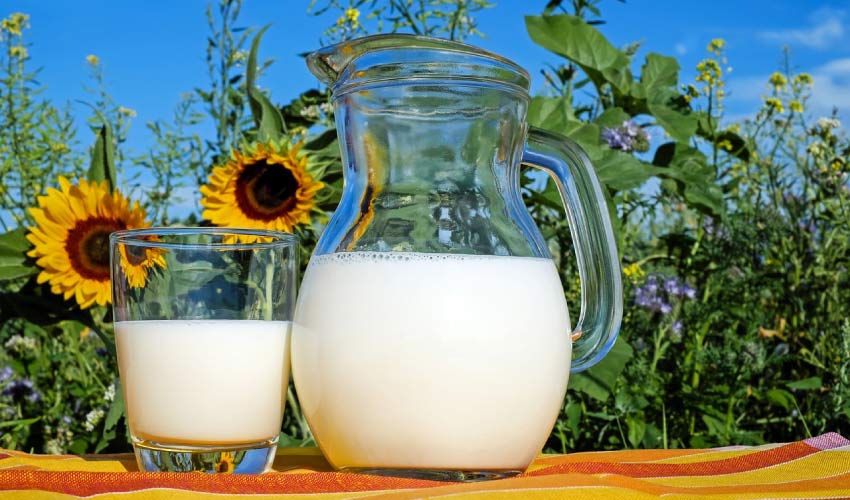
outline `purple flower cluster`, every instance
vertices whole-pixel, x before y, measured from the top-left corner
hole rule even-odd
[[[728,239],[728,232],[724,226],[719,223],[712,216],[706,216],[703,221],[702,226],[705,232],[708,236],[715,237],[719,239]]]
[[[668,277],[658,274],[650,274],[643,285],[634,289],[634,298],[637,305],[654,312],[659,312],[666,315],[673,311],[673,301],[684,298],[694,299],[696,295],[696,290],[685,282],[676,277]],[[681,329],[681,322],[676,328]]]
[[[13,379],[14,372],[10,366],[5,366],[0,371],[0,382],[3,386],[2,392],[2,396],[10,397],[14,400],[20,400],[25,399],[31,403],[35,403],[41,399],[41,395],[36,389],[32,380],[26,378],[22,379]]]
[[[645,130],[630,120],[625,120],[620,127],[612,128],[603,128],[601,132],[601,137],[610,148],[626,152],[645,152],[649,150],[649,137]]]

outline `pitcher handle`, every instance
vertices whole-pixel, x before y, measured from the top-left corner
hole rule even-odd
[[[586,154],[571,140],[563,136],[537,129],[531,128],[528,133],[527,144],[522,157],[523,164],[546,171],[554,179],[566,209],[566,214],[576,255],[581,283],[581,305],[579,317],[571,336],[574,342],[571,372],[580,372],[592,366],[604,357],[612,347],[618,334],[622,317],[622,285],[618,254],[605,198],[598,179]]]

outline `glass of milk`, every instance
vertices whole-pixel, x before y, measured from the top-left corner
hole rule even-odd
[[[290,370],[289,361],[290,327],[295,300],[298,263],[298,239],[291,234],[268,231],[210,228],[154,228],[114,232],[110,237],[114,325],[120,377],[131,438],[141,471],[184,471],[260,473],[268,470],[274,457],[282,421]]]

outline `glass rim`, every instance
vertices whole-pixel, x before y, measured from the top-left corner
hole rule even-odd
[[[240,228],[205,227],[150,227],[148,228],[126,229],[112,232],[109,236],[110,246],[120,243],[129,245],[152,248],[181,249],[191,249],[196,250],[213,248],[223,250],[235,250],[262,249],[295,246],[299,243],[299,237],[294,234],[281,231],[260,229]],[[157,241],[143,238],[153,236],[193,236],[191,235],[245,236],[267,238],[272,238],[272,241],[247,243],[241,242],[226,243],[222,241],[206,243],[192,243],[168,241]]]

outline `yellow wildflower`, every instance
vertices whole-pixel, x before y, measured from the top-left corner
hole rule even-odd
[[[346,22],[346,18],[344,16],[340,16],[337,20],[336,25],[341,28],[342,27],[344,26]]]
[[[727,128],[728,131],[734,133],[739,133],[741,129],[741,128],[740,124],[733,124],[728,127]]]
[[[765,107],[769,112],[784,113],[784,107],[781,101],[777,98],[770,97],[770,98],[765,99]]]
[[[28,52],[26,48],[22,46],[12,46],[9,50],[9,54],[11,58],[17,58],[24,59],[28,57]]]
[[[88,64],[92,65],[90,66],[95,66],[99,65],[99,57],[93,54],[90,54],[86,56],[86,60]]]
[[[788,82],[786,77],[782,73],[778,72],[774,72],[769,79],[770,84],[774,87],[775,90],[782,90],[786,87]]]
[[[722,149],[726,151],[730,151],[734,148],[732,144],[728,139],[724,139],[717,143],[718,148]]]
[[[639,263],[635,262],[623,268],[623,274],[631,281],[636,282],[646,275],[645,271],[641,267]]]
[[[65,154],[71,151],[67,144],[63,143],[54,143],[50,145],[50,150],[55,153],[60,154]]]
[[[238,50],[231,53],[230,59],[231,63],[235,64],[239,64],[244,63],[247,59],[248,55],[246,51],[242,50]]]
[[[722,74],[721,69],[717,61],[712,59],[706,59],[697,64],[696,68],[699,73],[695,80],[705,82],[710,85],[720,80]]]
[[[813,87],[813,79],[811,75],[807,73],[800,73],[793,78],[793,84],[803,86]]]
[[[789,104],[789,108],[791,112],[798,113],[802,113],[804,108],[803,107],[802,103],[798,100],[792,100]]]
[[[29,22],[30,16],[19,12],[11,14],[7,19],[0,21],[0,31],[4,31],[12,36],[21,36],[23,29],[27,29],[30,27]]]
[[[355,8],[350,8],[345,10],[345,16],[350,23],[356,25],[358,24],[358,19],[360,15],[360,11]]]
[[[724,48],[726,43],[724,39],[717,38],[711,40],[707,48],[708,51],[715,54],[719,54]]]

